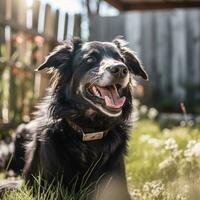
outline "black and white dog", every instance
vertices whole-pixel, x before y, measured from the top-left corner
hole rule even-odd
[[[127,187],[125,172],[124,159],[126,152],[128,136],[128,120],[132,111],[132,80],[134,75],[147,79],[147,75],[137,58],[127,46],[127,42],[121,38],[117,38],[110,42],[100,42],[96,41],[83,43],[80,39],[75,39],[71,42],[66,42],[56,48],[39,67],[38,70],[49,69],[53,74],[53,82],[48,95],[38,107],[38,111],[34,120],[23,127],[23,134],[28,135],[29,142],[26,146],[25,155],[25,160],[23,172],[25,179],[31,184],[36,176],[41,174],[42,178],[50,183],[56,178],[60,179],[62,176],[62,184],[68,187],[69,192],[73,186],[72,181],[76,176],[76,191],[80,189],[82,179],[93,164],[95,167],[88,178],[86,186],[98,181],[98,185],[94,187],[102,190],[100,199],[113,200],[126,200],[130,199]],[[90,199],[95,199],[95,191],[90,197]]]

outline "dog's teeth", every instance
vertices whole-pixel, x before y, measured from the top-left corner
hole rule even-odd
[[[98,90],[96,90],[95,93],[96,96],[100,97],[100,94]]]
[[[95,86],[93,86],[92,89],[95,94],[97,93],[97,90]]]
[[[100,93],[99,92],[94,85],[92,88],[95,95],[99,97],[100,97]]]
[[[101,97],[100,93],[97,91],[96,95],[99,97]]]

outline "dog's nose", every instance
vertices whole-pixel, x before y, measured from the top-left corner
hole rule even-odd
[[[114,65],[108,68],[108,69],[112,75],[117,77],[124,78],[128,73],[128,69],[125,65],[121,64],[116,64],[118,65]]]

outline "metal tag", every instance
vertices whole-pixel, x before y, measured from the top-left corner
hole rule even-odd
[[[95,132],[97,133],[93,133],[83,134],[82,141],[90,141],[102,139],[104,135],[104,132]]]

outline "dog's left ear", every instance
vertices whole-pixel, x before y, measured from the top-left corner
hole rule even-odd
[[[136,76],[141,76],[143,79],[148,80],[148,76],[141,63],[139,60],[134,54],[127,46],[128,42],[121,37],[117,37],[112,41],[117,47],[120,51],[120,52],[123,56],[125,59],[125,64],[129,67],[133,74],[138,75]]]
[[[82,41],[78,38],[74,38],[73,41],[66,41],[62,44],[58,46],[47,56],[45,60],[36,70],[37,71],[42,70],[46,68],[52,68],[56,69],[60,67],[59,66],[67,65],[71,61],[75,51],[79,49],[81,47]]]

